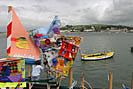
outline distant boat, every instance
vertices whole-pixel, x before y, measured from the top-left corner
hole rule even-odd
[[[82,56],[81,60],[84,61],[94,61],[107,59],[113,57],[115,52],[113,51],[109,52],[100,52],[92,54],[86,55],[88,54],[82,54]]]
[[[131,52],[133,52],[133,47],[131,47]]]

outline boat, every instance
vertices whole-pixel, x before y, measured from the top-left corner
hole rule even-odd
[[[5,87],[9,87],[12,88],[17,87],[14,89],[27,88],[26,86],[28,83],[29,87],[30,88],[35,89],[37,89],[33,87],[35,86],[37,87],[39,85],[34,85],[35,81],[36,82],[39,84],[44,83],[43,85],[47,85],[48,89],[50,89],[51,86],[53,86],[59,89],[62,80],[69,76],[70,81],[70,85],[68,89],[73,89],[73,87],[75,87],[77,83],[77,81],[73,80],[72,75],[72,65],[75,58],[78,52],[78,50],[81,38],[79,37],[74,37],[71,39],[64,39],[69,37],[63,35],[63,39],[60,33],[60,23],[58,17],[59,16],[55,16],[54,20],[51,22],[49,26],[45,28],[45,27],[38,29],[32,31],[30,35],[26,30],[16,14],[14,9],[12,6],[8,6],[8,12],[10,16],[10,21],[8,25],[7,26],[7,59],[11,58],[15,59],[16,58],[20,58],[24,59],[23,64],[26,64],[26,66],[24,65],[20,65],[24,67],[23,70],[26,69],[28,74],[24,71],[23,76],[24,77],[23,81],[25,85],[23,85],[23,86],[18,83],[15,83],[15,85],[10,87],[10,85],[14,83],[14,81],[11,82],[8,78],[5,78],[5,76],[0,77],[0,85],[2,84],[5,86],[0,86],[0,89],[5,89]],[[43,80],[42,78],[37,81],[33,80],[32,82],[32,74],[31,76],[32,69],[31,69],[33,64],[34,65],[39,61],[41,62],[40,66],[43,66],[47,76],[49,77],[47,78],[43,77]],[[15,70],[13,70],[13,72],[22,69],[16,64],[14,64],[12,62],[6,64],[6,66],[9,66],[7,64],[10,64],[12,65],[13,69],[17,69]],[[9,76],[7,77],[10,77],[14,79],[21,79],[16,77],[17,73],[11,75],[8,73]],[[4,68],[5,65],[2,63],[0,66],[0,74],[2,69],[3,71],[5,67]],[[1,83],[1,79],[4,77],[4,79],[6,79],[3,84],[3,80]],[[26,75],[29,78],[25,78]],[[19,83],[22,80],[18,80]],[[61,39],[61,41],[59,40],[57,39]],[[63,88],[61,89],[65,89],[67,88]],[[10,72],[9,68],[8,69]],[[8,79],[9,81],[6,80]],[[32,87],[31,85],[32,83]]]
[[[133,52],[133,45],[131,48],[131,52]]]
[[[8,12],[11,12],[12,10],[12,17],[13,17],[7,28],[8,32],[7,33],[7,44],[8,42],[7,49],[7,53],[9,58],[6,58],[0,59],[0,89],[40,89],[44,88],[51,89],[81,89],[85,88],[83,83],[87,83],[90,88],[86,88],[88,89],[92,89],[89,83],[85,81],[85,78],[83,73],[82,76],[82,86],[77,86],[76,88],[77,81],[73,80],[72,73],[72,68],[73,60],[76,56],[75,55],[77,54],[78,50],[77,43],[78,45],[80,41],[75,40],[75,44],[71,42],[63,41],[59,55],[65,58],[64,59],[68,58],[67,59],[67,62],[65,66],[65,62],[60,59],[58,60],[54,59],[53,62],[53,67],[55,63],[56,65],[53,69],[57,67],[61,69],[61,68],[63,69],[62,71],[58,70],[56,76],[58,79],[52,78],[56,81],[51,81],[51,79],[47,78],[44,81],[43,79],[39,80],[31,80],[31,76],[30,73],[32,70],[30,69],[31,65],[29,64],[34,61],[38,60],[39,57],[40,59],[40,54],[39,47],[38,49],[34,43],[33,43],[31,39],[28,35],[29,35],[26,31],[16,15],[14,10],[12,7],[8,7],[10,8]],[[70,66],[69,71],[69,87],[67,86],[61,86],[60,84],[59,78],[66,76],[67,76],[66,74],[68,70],[69,69],[65,67],[67,66]],[[109,79],[109,89],[111,89],[110,87],[112,87],[112,73],[110,73]],[[103,56],[104,54],[110,56],[108,55],[112,53],[107,52],[109,53],[108,54],[104,53],[97,53],[93,56]],[[28,75],[29,81],[25,79],[26,71],[26,67],[29,67],[27,68],[28,72]],[[30,60],[30,62],[27,66],[25,66],[26,61],[25,58],[29,58],[26,60]],[[31,87],[31,82],[38,82],[32,86],[34,87]],[[46,42],[48,46],[49,41],[47,40]],[[103,89],[101,88],[93,88],[94,89]],[[17,28],[18,29],[20,30],[18,34]],[[27,87],[25,86],[30,85]],[[57,60],[58,62],[58,64],[57,64]],[[50,75],[49,73],[48,77]],[[63,73],[65,74],[60,74]],[[22,34],[21,32],[22,30]],[[16,31],[16,35],[15,33]],[[48,51],[50,51],[49,49]],[[127,89],[126,87],[125,89]],[[49,32],[50,34],[50,31]],[[33,55],[35,56],[32,56]],[[63,81],[63,78],[62,79]],[[52,86],[53,85],[55,86]]]
[[[113,51],[109,51],[111,52],[100,52],[92,54],[87,55],[85,54],[80,55],[82,56],[81,60],[84,61],[94,61],[107,59],[113,57],[115,52]]]

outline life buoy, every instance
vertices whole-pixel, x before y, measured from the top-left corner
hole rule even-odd
[[[49,45],[51,43],[49,39],[46,39],[45,42],[46,45]]]

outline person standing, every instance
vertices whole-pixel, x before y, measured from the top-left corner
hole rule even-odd
[[[40,78],[40,74],[42,69],[43,71],[43,67],[41,65],[40,61],[36,61],[34,66],[33,64],[32,67],[32,80],[39,80]]]

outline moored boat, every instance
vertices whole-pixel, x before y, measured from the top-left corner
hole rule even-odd
[[[133,47],[131,47],[131,52],[133,52]]]
[[[114,51],[110,51],[112,52],[101,52],[93,54],[85,55],[87,54],[82,54],[82,58],[80,59],[83,61],[93,61],[102,60],[110,58],[114,56]]]

